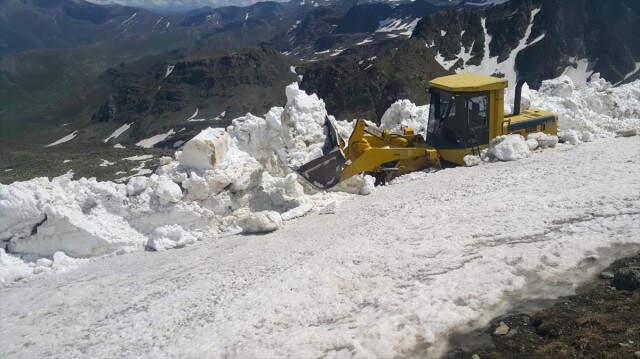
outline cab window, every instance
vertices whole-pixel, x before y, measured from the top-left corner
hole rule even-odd
[[[427,128],[427,144],[436,148],[464,148],[487,144],[489,140],[489,93],[452,93],[436,89],[430,89],[431,100],[429,120]]]

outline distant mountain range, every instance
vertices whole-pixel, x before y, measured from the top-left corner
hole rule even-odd
[[[392,2],[345,0],[297,0],[285,3],[263,2],[244,7],[203,8],[179,14],[166,15],[147,10],[116,5],[102,6],[78,0],[0,0],[0,99],[0,145],[29,142],[44,145],[77,130],[77,136],[64,145],[114,146],[117,142],[129,146],[154,136],[161,140],[144,142],[167,148],[177,147],[204,126],[226,126],[230,119],[248,112],[262,114],[272,106],[284,104],[284,85],[296,81],[306,90],[318,93],[326,102],[330,112],[342,119],[361,117],[377,121],[392,102],[403,97],[422,104],[427,101],[424,89],[430,78],[457,71],[478,71],[507,77],[511,81],[524,76],[534,88],[543,80],[566,73],[583,82],[595,71],[615,83],[637,79],[640,74],[640,2],[633,0],[596,1],[586,0],[497,0],[451,1],[423,0]]]

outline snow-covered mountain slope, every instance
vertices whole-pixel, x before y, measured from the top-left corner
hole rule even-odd
[[[638,51],[640,44],[631,34],[637,32],[640,15],[640,8],[637,2],[624,0],[612,2],[539,0],[531,1],[514,0],[506,2],[495,1],[493,6],[478,8],[473,7],[445,11],[423,18],[414,30],[413,37],[424,39],[427,47],[432,48],[439,63],[446,69],[453,71],[482,71],[486,73],[502,74],[513,83],[517,75],[526,79],[536,87],[545,79],[556,77],[564,73],[572,76],[574,80],[584,82],[591,74],[600,73],[612,82],[620,82],[637,77]]]
[[[640,246],[640,137],[599,140],[579,146],[562,145],[517,162],[493,163],[470,168],[455,168],[428,174],[422,178],[382,188],[370,196],[347,202],[333,213],[303,218],[270,235],[220,238],[175,251],[155,253],[141,252],[93,261],[72,272],[2,289],[0,300],[0,357],[84,356],[99,357],[225,357],[390,357],[424,351],[436,355],[451,331],[479,325],[523,298],[544,298],[569,292],[598,268]]]

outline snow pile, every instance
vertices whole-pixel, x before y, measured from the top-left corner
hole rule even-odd
[[[463,159],[465,166],[469,167],[473,167],[481,164],[481,157],[476,155],[466,155]]]
[[[382,116],[381,123],[381,127],[396,132],[401,132],[403,127],[409,127],[413,128],[416,134],[425,133],[429,115],[429,105],[417,106],[409,100],[398,100],[389,107]]]
[[[186,231],[179,225],[167,225],[156,228],[152,233],[147,243],[148,248],[158,251],[174,248],[184,247],[186,245],[195,243],[196,239],[192,234]]]
[[[594,74],[584,86],[576,86],[571,78],[567,76],[562,76],[556,79],[544,81],[538,91],[523,89],[523,98],[529,98],[532,107],[542,109],[559,114],[559,131],[563,140],[570,143],[588,142],[598,138],[613,137],[621,131],[633,131],[640,128],[640,80],[614,88],[610,83]]]
[[[328,116],[323,101],[300,90],[295,83],[286,88],[287,102],[285,107],[273,107],[263,118],[249,114],[234,120],[227,129],[207,129],[185,144],[182,151],[176,152],[176,160],[166,157],[160,159],[161,166],[149,177],[133,177],[125,184],[83,178],[73,181],[70,174],[52,179],[42,178],[0,186],[0,240],[6,252],[23,257],[19,259],[5,253],[2,268],[4,278],[12,276],[6,266],[18,268],[18,274],[34,270],[30,265],[40,258],[53,258],[59,251],[73,257],[88,257],[146,249],[162,250],[184,246],[206,238],[213,238],[230,233],[263,233],[277,230],[283,223],[342,200],[349,195],[343,192],[367,194],[373,190],[373,180],[360,175],[340,186],[341,192],[319,192],[304,183],[291,169],[321,155],[326,135],[325,122]],[[126,158],[132,161],[148,161],[149,157],[138,156]],[[337,127],[348,128],[348,124],[340,123]],[[24,264],[16,267],[13,259]]]
[[[529,157],[530,155],[530,151],[529,146],[525,140],[521,135],[507,135],[503,136],[498,136],[491,141],[489,148],[485,155],[486,158],[490,160],[513,161]]]
[[[29,278],[35,274],[56,272],[60,273],[77,268],[79,264],[88,261],[85,259],[77,259],[69,257],[62,252],[57,252],[53,254],[52,259],[44,258],[40,258],[32,262],[26,262],[18,257],[6,253],[5,249],[0,248],[0,285],[9,284],[10,282]]]
[[[252,212],[246,211],[239,219],[239,224],[244,233],[250,234],[267,233],[277,230],[282,224],[282,217],[277,212],[271,211]]]
[[[207,128],[201,132],[189,141],[187,143],[177,157],[179,163],[184,166],[199,169],[206,169],[213,168],[215,164],[223,157],[227,150],[228,146],[228,138],[227,133],[224,129],[216,128]]]
[[[548,148],[555,148],[559,140],[557,136],[552,135],[541,132],[532,133],[527,136],[527,144],[529,144],[530,149],[533,150],[539,148],[543,149]]]

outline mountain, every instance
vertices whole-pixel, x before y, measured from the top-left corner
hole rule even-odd
[[[438,61],[445,69],[453,71],[479,71],[504,75],[513,82],[517,76],[527,79],[530,85],[537,87],[542,80],[557,77],[565,72],[583,83],[591,74],[598,72],[607,79],[615,83],[637,78],[640,67],[640,40],[634,35],[640,31],[640,3],[630,0],[602,1],[577,0],[569,2],[557,0],[513,0],[503,4],[479,9],[471,7],[455,10],[444,11],[433,16],[423,18],[416,27],[412,37],[424,41]]]
[[[176,21],[170,16],[162,16],[146,10],[116,5],[101,6],[80,0],[2,0],[0,4],[0,55],[28,50],[52,48],[71,48],[103,41],[114,40],[126,40],[136,36],[148,35],[154,33],[166,33],[174,30],[171,23]]]
[[[428,102],[424,90],[430,78],[453,72],[474,71],[506,77],[512,84],[521,76],[535,89],[543,80],[566,73],[580,84],[596,71],[615,84],[640,77],[640,41],[633,35],[640,30],[639,5],[631,0],[618,0],[609,2],[544,0],[447,1],[423,0],[400,2],[379,2],[352,0],[265,2],[243,7],[204,8],[169,16],[123,6],[100,6],[76,0],[5,0],[0,6],[4,11],[0,19],[2,29],[22,28],[20,36],[4,32],[0,36],[13,39],[0,57],[0,96],[8,100],[0,104],[0,137],[4,143],[28,140],[34,143],[48,143],[69,133],[70,127],[80,130],[77,142],[100,142],[121,125],[132,124],[121,140],[130,144],[161,133],[176,132],[186,125],[181,135],[173,134],[171,143],[158,142],[159,146],[173,146],[177,137],[184,138],[206,124],[224,126],[226,121],[207,122],[226,110],[225,120],[248,111],[257,113],[282,102],[282,88],[299,77],[300,87],[323,97],[330,112],[342,119],[365,118],[377,122],[388,105],[403,97],[418,103]],[[43,23],[29,30],[20,14],[36,14]],[[186,121],[197,109],[200,122]],[[174,70],[165,79],[164,75],[170,67]],[[241,66],[254,66],[248,73]]]
[[[110,95],[95,111],[89,124],[80,134],[87,139],[104,140],[116,129],[130,123],[132,128],[112,142],[132,144],[148,137],[172,131],[170,146],[179,140],[187,140],[204,127],[229,125],[231,119],[249,113],[262,114],[275,104],[284,104],[285,100],[283,88],[298,79],[291,69],[291,60],[267,46],[237,51],[231,54],[218,55],[195,52],[181,55],[166,63],[157,63],[149,67],[143,62],[108,70],[102,80],[108,83]]]

